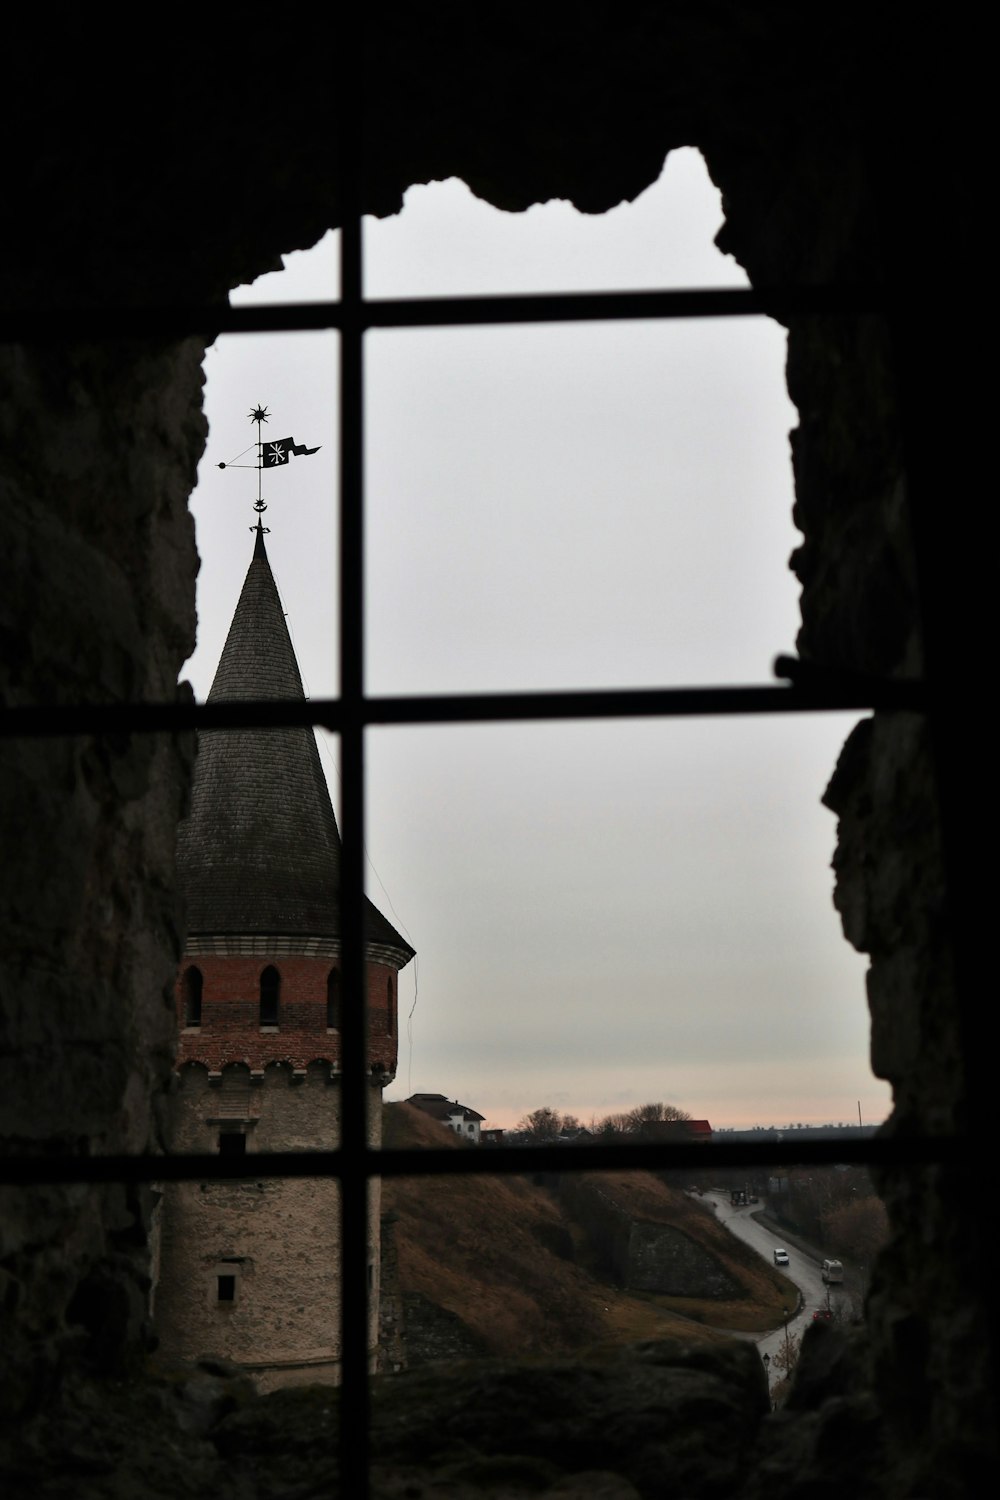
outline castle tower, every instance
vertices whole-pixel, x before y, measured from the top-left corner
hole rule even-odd
[[[339,834],[311,728],[208,731],[200,736],[190,816],[179,832],[179,878],[187,909],[188,937],[177,986],[180,1042],[172,1120],[173,1150],[230,1153],[336,1148],[340,1140],[340,1017]],[[164,1190],[154,1314],[163,1352],[188,1360],[207,1353],[245,1365],[262,1390],[311,1381],[339,1381],[339,1187],[329,1180],[170,1184]],[[254,552],[208,701],[304,698],[301,679],[259,526]],[[365,936],[372,1144],[380,1144],[382,1087],[394,1077],[397,1054],[397,975],[415,951],[369,902]],[[368,1202],[372,1351],[377,1344],[379,1194],[374,1181]]]

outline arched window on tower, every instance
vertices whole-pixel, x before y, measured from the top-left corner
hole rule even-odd
[[[390,975],[387,980],[387,1018],[386,1025],[388,1034],[392,1035],[394,1031],[394,992],[393,977]]]
[[[271,1026],[276,1027],[279,1023],[280,975],[274,966],[269,966],[262,971],[260,978],[259,1021],[260,1026]]]
[[[183,1026],[188,1027],[200,1027],[202,1018],[203,975],[196,966],[191,966],[185,971],[182,982],[183,1014]]]
[[[326,1023],[328,1029],[340,1030],[340,989],[339,972],[336,968],[329,972],[327,983],[327,1018]]]

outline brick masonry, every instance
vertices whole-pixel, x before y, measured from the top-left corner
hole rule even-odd
[[[201,1062],[213,1073],[232,1063],[243,1063],[256,1072],[275,1062],[286,1062],[300,1071],[315,1059],[323,1059],[339,1071],[341,1060],[340,1029],[327,1026],[328,981],[331,973],[339,975],[339,962],[329,957],[280,956],[276,957],[199,954],[182,964],[176,988],[180,1041],[178,1063]],[[381,1073],[395,1074],[398,1044],[396,969],[385,963],[369,962],[366,967],[370,1066]],[[277,1026],[260,1026],[261,976],[269,966],[277,970],[280,981]],[[196,968],[202,976],[201,1024],[185,1026],[185,1005],[189,972]]]

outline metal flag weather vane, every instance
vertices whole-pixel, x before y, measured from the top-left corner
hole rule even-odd
[[[267,505],[261,495],[261,476],[264,469],[287,465],[291,456],[308,456],[317,453],[321,445],[310,447],[297,443],[290,437],[266,442],[262,439],[262,424],[268,421],[270,416],[266,406],[256,406],[248,415],[249,419],[257,425],[257,464],[243,464],[239,462],[249,450],[249,448],[228,463],[220,462],[218,468],[240,467],[255,468],[258,473],[258,492],[254,507],[258,517],[256,525],[249,529],[269,533],[269,528],[263,526],[262,517]]]

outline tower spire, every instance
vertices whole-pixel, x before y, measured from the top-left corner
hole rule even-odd
[[[261,730],[251,729],[201,730],[190,813],[178,833],[178,874],[185,898],[189,936],[200,939],[223,934],[264,934],[334,941],[340,940],[340,838],[313,730],[304,726]],[[207,701],[302,701],[305,695],[284,612],[267,555],[262,527],[255,537],[254,552]],[[412,957],[412,948],[375,906],[365,900],[365,939],[390,953],[400,968]]]

